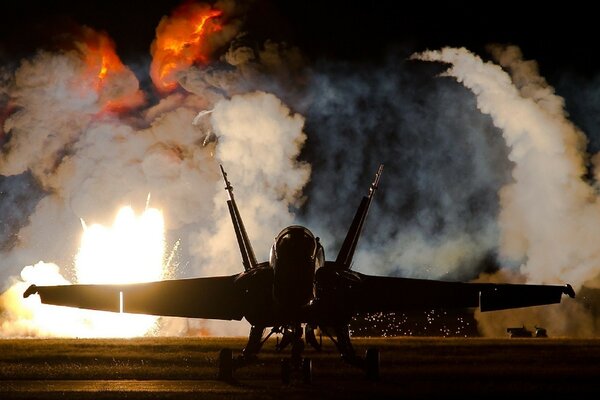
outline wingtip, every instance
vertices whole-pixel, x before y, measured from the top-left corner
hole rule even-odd
[[[23,297],[26,298],[33,294],[36,294],[37,292],[37,286],[34,284],[33,284],[28,287],[28,289],[23,293]]]
[[[570,284],[566,284],[564,288],[563,293],[568,295],[569,297],[574,298],[575,298],[575,292],[573,288]]]

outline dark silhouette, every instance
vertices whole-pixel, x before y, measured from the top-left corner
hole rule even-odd
[[[379,351],[375,348],[368,349],[364,358],[356,354],[350,339],[349,324],[353,316],[363,313],[478,307],[486,311],[560,303],[563,293],[572,297],[576,295],[570,285],[544,285],[453,282],[367,275],[351,270],[353,256],[372,200],[384,168],[380,165],[367,194],[362,199],[335,261],[326,261],[323,248],[318,238],[303,226],[293,225],[282,230],[275,239],[268,261],[257,261],[234,198],[233,189],[222,166],[222,172],[229,198],[227,202],[241,254],[244,271],[235,275],[189,279],[183,279],[124,285],[94,285],[30,286],[23,297],[38,293],[43,303],[118,312],[229,320],[246,319],[251,325],[248,343],[235,360],[230,349],[221,350],[219,362],[219,379],[231,380],[235,369],[254,361],[266,340],[273,334],[281,334],[281,339],[277,341],[277,351],[291,345],[291,358],[284,358],[281,365],[282,381],[289,382],[292,371],[300,372],[305,382],[311,382],[312,365],[310,358],[302,358],[305,343],[320,351],[322,341],[317,339],[316,328],[331,339],[345,361],[364,370],[368,379],[377,379],[379,375]]]

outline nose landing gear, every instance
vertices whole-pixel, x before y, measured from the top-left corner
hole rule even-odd
[[[302,354],[305,346],[302,337],[303,331],[300,325],[283,330],[283,337],[280,346],[276,347],[279,352],[290,343],[292,347],[291,352],[291,357],[286,357],[281,360],[281,378],[283,384],[290,384],[293,372],[300,372],[303,382],[308,384],[312,382],[312,360],[309,358],[303,358]]]
[[[283,384],[290,384],[293,376],[298,372],[303,383],[308,384],[313,383],[312,370],[312,359],[301,356],[304,350],[303,330],[300,325],[295,326],[276,327],[263,339],[264,327],[252,327],[248,343],[239,357],[233,359],[231,349],[223,348],[219,354],[219,366],[218,379],[222,381],[233,381],[233,370],[249,364],[256,362],[259,350],[272,333],[282,333],[282,339],[277,341],[276,350],[281,351],[291,344],[291,357],[284,357],[281,361],[281,379]],[[343,360],[365,371],[366,379],[373,381],[378,381],[380,372],[380,354],[378,348],[368,348],[364,358],[356,354],[352,345],[347,327],[334,327],[336,339],[325,330],[326,333],[339,350]],[[306,341],[318,350],[321,350],[321,343],[317,341],[311,328],[312,336],[305,332]]]
[[[300,364],[294,364],[291,357],[286,357],[281,360],[281,379],[283,384],[287,385],[291,383],[292,377],[295,373],[299,373],[302,381],[304,384],[308,384],[312,383],[312,360],[309,358],[302,358]]]

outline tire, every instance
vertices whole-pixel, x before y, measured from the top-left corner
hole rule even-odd
[[[228,348],[225,348],[220,350],[219,357],[219,365],[218,380],[225,381],[231,381],[233,378],[233,365],[232,350]]]
[[[365,360],[366,368],[366,376],[368,380],[374,381],[379,379],[380,356],[378,348],[369,348],[366,352]]]
[[[308,384],[312,383],[312,360],[309,358],[304,358],[302,362],[302,374],[304,384]]]
[[[281,375],[282,383],[286,385],[290,384],[291,376],[291,371],[292,371],[290,358],[285,357],[281,361]]]

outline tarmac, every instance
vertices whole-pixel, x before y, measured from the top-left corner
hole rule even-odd
[[[355,340],[359,348],[376,344],[381,348],[380,379],[369,381],[361,371],[344,363],[330,346],[321,353],[305,352],[313,358],[313,383],[305,383],[296,374],[288,385],[281,382],[280,375],[280,355],[267,348],[260,364],[251,368],[235,371],[233,382],[216,381],[216,357],[220,344],[217,339],[203,340],[103,341],[0,341],[0,399],[111,399],[116,398],[139,399],[281,399],[325,398],[330,399],[430,399],[461,396],[529,396],[537,398],[541,396],[592,396],[596,399],[600,393],[600,339],[574,340],[539,338],[516,338],[504,340],[432,338],[399,338],[366,343]],[[238,346],[238,342],[224,341],[224,345],[234,345]]]

